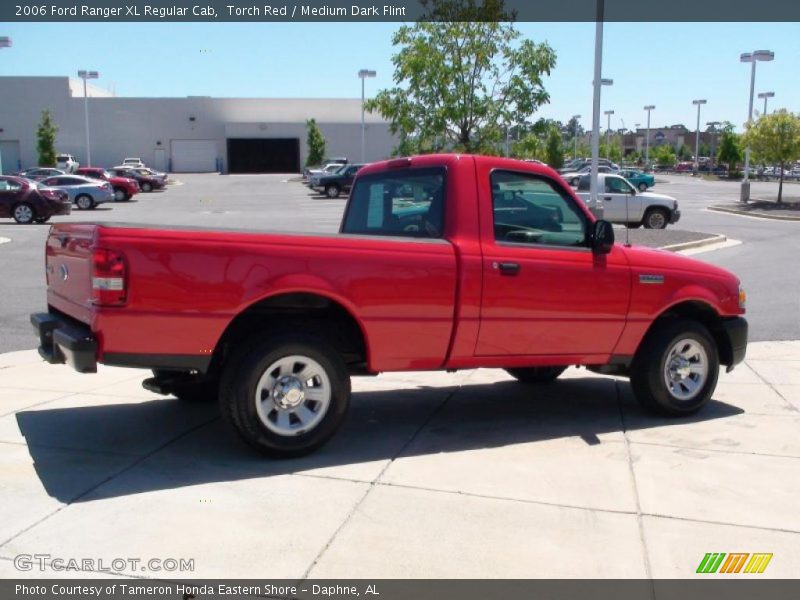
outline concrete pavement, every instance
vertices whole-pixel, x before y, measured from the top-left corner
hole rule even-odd
[[[32,350],[0,354],[0,480],[4,491],[0,526],[0,577],[77,576],[81,573],[17,571],[12,560],[22,554],[49,554],[53,558],[103,560],[107,568],[113,559],[194,559],[194,569],[166,573],[125,566],[116,571],[137,577],[380,578],[405,577],[540,578],[692,578],[705,552],[769,552],[775,555],[762,577],[796,577],[800,554],[800,365],[800,341],[752,343],[745,364],[722,376],[713,402],[692,419],[656,419],[640,412],[625,381],[570,368],[555,384],[526,387],[497,369],[454,373],[401,373],[354,379],[353,405],[345,425],[330,444],[308,458],[277,462],[257,456],[221,425],[215,405],[182,403],[141,389],[142,371],[102,367],[97,375],[78,375],[66,367],[45,365]]]

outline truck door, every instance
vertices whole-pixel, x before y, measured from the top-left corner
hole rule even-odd
[[[603,218],[614,223],[636,222],[642,220],[641,201],[636,195],[635,190],[624,178],[613,175],[605,175],[601,196],[603,208]]]
[[[583,356],[611,353],[624,327],[630,293],[630,272],[624,252],[618,246],[606,255],[593,254],[586,237],[592,222],[562,186],[546,176],[509,170],[490,170],[490,165],[481,165],[478,173],[481,208],[481,239],[483,251],[483,287],[479,333],[476,348],[476,356],[532,356],[536,355]]]

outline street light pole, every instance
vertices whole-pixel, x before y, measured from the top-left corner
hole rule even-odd
[[[751,63],[751,76],[748,115],[747,123],[749,124],[752,120],[755,84],[756,64],[759,61],[770,61],[774,60],[774,52],[767,50],[758,50],[751,53],[744,53],[740,55],[740,62],[747,63]],[[749,147],[745,149],[745,170],[740,195],[740,201],[745,202],[749,201],[750,191],[749,175],[750,149]]]
[[[649,166],[649,143],[650,121],[650,114],[651,110],[655,109],[655,105],[648,105],[643,108],[647,111],[647,118],[646,141],[646,147],[645,166],[646,170]]]
[[[92,166],[90,146],[89,116],[88,109],[87,79],[96,79],[100,76],[97,71],[78,70],[78,75],[83,81],[84,102],[85,122],[86,150],[87,157],[86,158],[87,162],[86,166]]]
[[[0,37],[0,48],[8,48],[12,47],[12,42],[11,38],[4,36]],[[0,149],[0,175],[4,174],[3,173],[2,158],[2,154]]]
[[[697,175],[699,168],[699,139],[700,131],[699,133],[700,119],[700,111],[701,105],[706,104],[708,100],[702,99],[693,100],[693,104],[697,106],[697,116],[696,139],[695,151],[694,170],[694,174]]]
[[[578,121],[581,117],[581,115],[573,115],[572,119],[575,121],[574,132],[573,131],[574,136],[573,141],[573,160],[577,158],[577,143]]]
[[[604,12],[604,0],[597,0],[594,66],[592,132],[591,147],[592,155],[590,177],[590,208],[595,216],[599,216],[603,213],[598,201],[598,173],[600,116],[602,77],[603,26]]]
[[[361,80],[361,162],[365,163],[365,113],[364,109],[365,99],[365,78],[372,78],[376,77],[376,71],[372,70],[362,69],[358,71],[358,76]]]
[[[774,97],[776,93],[772,92],[764,92],[758,94],[758,98],[764,100],[764,109],[762,115],[766,115],[767,113],[767,105],[768,99]]]
[[[610,123],[611,115],[615,114],[615,110],[608,110],[603,113],[608,117],[607,121],[606,142],[606,158],[610,160]]]

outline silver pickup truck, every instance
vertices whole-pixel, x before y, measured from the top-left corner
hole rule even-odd
[[[603,218],[614,223],[624,224],[630,228],[643,227],[653,229],[662,229],[679,221],[680,213],[677,200],[669,196],[648,191],[643,192],[639,191],[623,177],[615,174],[598,174],[598,199],[603,208]],[[587,205],[591,202],[589,176],[585,175],[579,180],[577,194]]]

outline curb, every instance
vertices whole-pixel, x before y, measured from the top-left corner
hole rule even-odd
[[[719,234],[707,238],[663,246],[660,249],[668,250],[674,252],[690,249],[698,248],[710,245],[721,243],[727,241],[727,236]]]
[[[706,210],[730,214],[734,214],[756,218],[785,221],[800,221],[800,217],[776,215],[770,215],[762,213],[747,211],[724,207],[716,206],[708,206]]]

